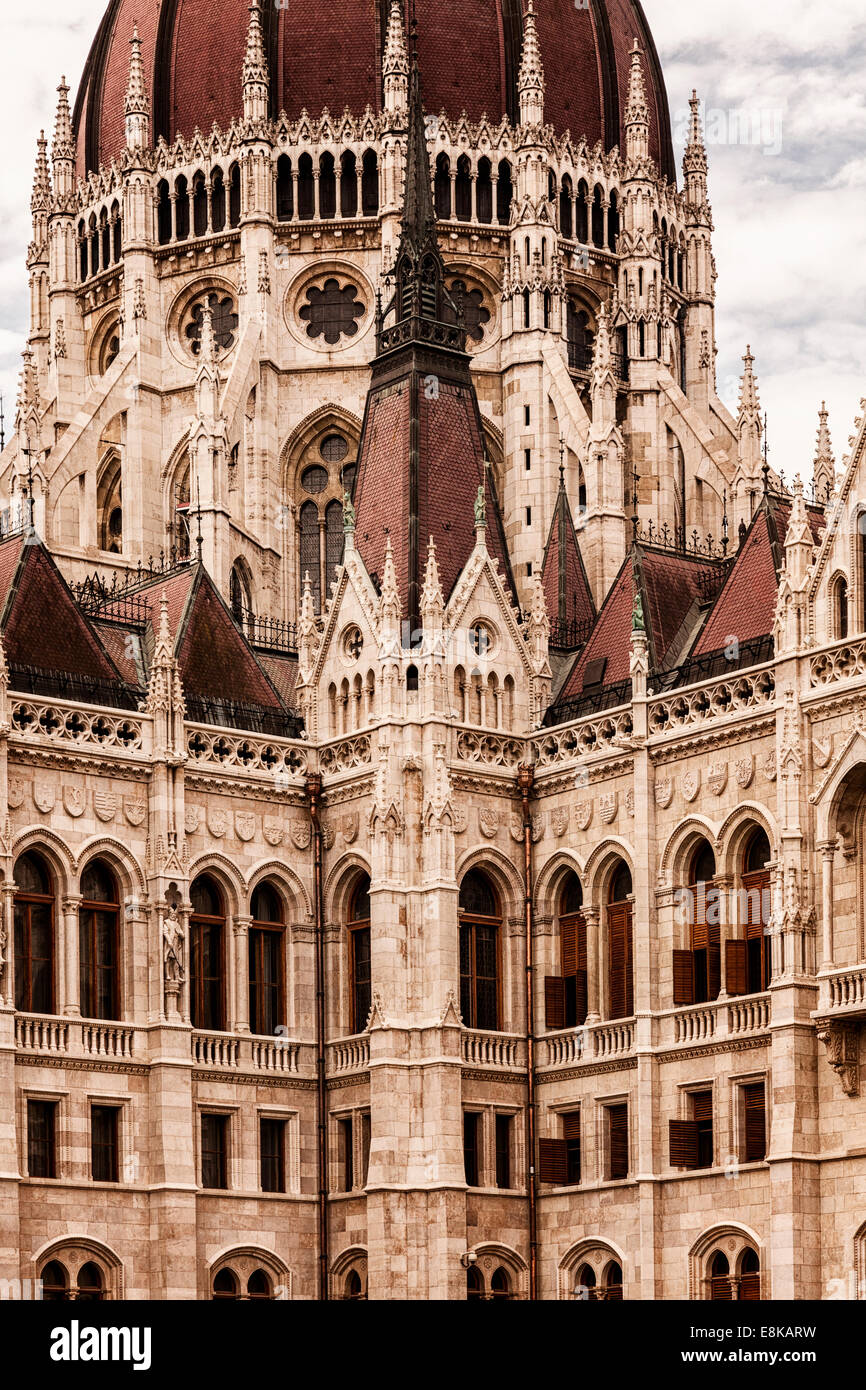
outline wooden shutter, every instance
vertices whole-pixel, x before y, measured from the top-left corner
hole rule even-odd
[[[761,1297],[760,1290],[760,1273],[742,1275],[739,1280],[738,1301],[760,1301]]]
[[[712,1096],[712,1091],[695,1092],[691,1094],[692,1115],[694,1120],[699,1123],[706,1122],[712,1122],[713,1115]]]
[[[609,1153],[610,1179],[614,1180],[627,1178],[629,1169],[628,1118],[628,1104],[622,1104],[608,1107]]]
[[[673,950],[673,1000],[675,1005],[689,1005],[694,1003],[694,960],[692,950]]]
[[[545,1024],[548,1029],[561,1029],[565,1027],[565,981],[560,977],[545,977]]]
[[[745,909],[743,926],[746,939],[758,938],[762,937],[769,914],[764,912],[764,904],[769,902],[770,876],[768,871],[763,870],[755,873],[743,875],[742,885],[745,895]]]
[[[577,968],[577,914],[560,917],[560,939],[562,976],[567,977],[573,975]]]
[[[721,952],[720,929],[719,922],[708,923],[707,930],[708,945],[707,950],[707,979],[708,997],[711,1001],[717,999],[721,989]]]
[[[567,1112],[562,1115],[563,1131],[564,1137],[566,1142],[580,1142],[580,1110],[575,1111]]]
[[[634,1013],[632,966],[632,904],[616,904],[608,907],[609,994],[610,995],[610,1019],[629,1017]]]
[[[733,1301],[732,1285],[731,1278],[726,1275],[713,1277],[710,1281],[710,1297],[712,1301]]]
[[[697,884],[690,889],[692,904],[692,946],[694,950],[706,949],[707,944],[706,895],[706,883],[702,893]]]
[[[745,1125],[744,1162],[761,1162],[766,1156],[766,1112],[764,1083],[753,1083],[743,1087],[744,1099]]]
[[[565,1185],[567,1181],[567,1147],[565,1139],[539,1138],[539,1182],[557,1185]]]
[[[670,1120],[669,1126],[670,1163],[674,1168],[696,1169],[698,1165],[698,1124],[696,1120]]]
[[[747,960],[747,942],[742,939],[726,941],[726,986],[728,995],[745,995],[748,991]]]
[[[588,989],[587,972],[585,968],[577,971],[575,977],[576,1021],[579,1026],[585,1022],[588,1011]]]

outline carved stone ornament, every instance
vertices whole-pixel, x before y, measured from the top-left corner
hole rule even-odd
[[[770,782],[775,782],[777,777],[777,766],[775,749],[766,755],[763,766],[764,774]]]
[[[818,737],[813,737],[812,750],[812,755],[814,764],[817,768],[822,769],[826,768],[832,759],[834,742],[832,732],[824,743],[816,738]]]
[[[22,804],[24,799],[26,788],[25,783],[21,777],[14,776],[9,778],[7,793],[7,803],[10,808],[19,808]]]
[[[518,843],[522,841],[523,837],[523,820],[521,816],[515,813],[510,816],[509,825],[509,829],[512,839]]]
[[[566,807],[553,810],[551,814],[551,825],[553,833],[556,838],[562,838],[567,831],[569,820],[569,809]]]
[[[672,801],[674,788],[673,779],[669,778],[660,779],[655,782],[655,797],[656,805],[662,809],[666,809]]]
[[[63,789],[63,802],[66,812],[72,817],[76,818],[81,816],[85,810],[86,794],[84,789],[75,785],[66,785]]]
[[[264,838],[270,846],[276,847],[283,843],[284,836],[284,829],[282,823],[277,818],[265,816],[263,826]]]
[[[689,770],[682,774],[681,779],[681,788],[684,799],[690,803],[694,801],[700,788],[700,772],[696,770]]]
[[[55,803],[56,795],[55,787],[51,784],[37,781],[34,785],[33,790],[33,798],[36,808],[41,812],[46,813],[51,811]]]
[[[296,849],[300,850],[304,850],[308,848],[311,840],[311,826],[309,822],[305,821],[293,821],[290,825],[290,834],[291,840]]]
[[[184,818],[185,834],[191,835],[197,832],[201,824],[203,812],[201,806],[189,805],[185,805]]]
[[[728,764],[726,763],[710,764],[707,770],[707,783],[712,793],[716,796],[720,796],[724,791],[727,785],[728,777]]]
[[[859,1024],[827,1019],[817,1021],[817,1035],[819,1040],[825,1044],[828,1064],[837,1074],[845,1094],[852,1097],[859,1096],[860,1087],[859,1064],[860,1036]]]
[[[99,819],[104,822],[113,821],[116,813],[117,805],[117,794],[103,790],[95,790],[93,796],[94,808]]]
[[[254,814],[250,812],[235,812],[235,830],[238,838],[243,842],[251,841],[254,837],[256,832],[256,818]]]
[[[123,809],[126,820],[134,827],[140,826],[144,822],[147,812],[147,804],[144,798],[124,798],[123,803]]]
[[[225,834],[228,828],[228,813],[224,808],[218,807],[212,807],[208,813],[208,829],[211,835],[215,838],[222,838]]]
[[[544,832],[544,817],[543,813],[534,813],[531,817],[531,839],[533,843],[537,843],[541,838]]]
[[[360,821],[359,813],[356,811],[343,816],[341,825],[343,837],[346,843],[350,844],[354,843],[358,836]]]
[[[734,764],[735,779],[738,786],[743,790],[747,789],[751,785],[754,775],[754,756],[750,754],[739,757]]]
[[[575,819],[577,826],[580,831],[586,831],[589,827],[591,823],[593,814],[593,800],[587,800],[575,804]]]
[[[468,826],[468,814],[465,808],[461,806],[453,809],[453,830],[455,834],[464,834]]]
[[[626,793],[625,800],[625,805],[628,816],[633,817],[634,815],[634,790],[630,790]]]
[[[615,790],[614,792],[602,794],[599,798],[599,814],[604,824],[610,824],[616,817],[618,805],[618,794]]]
[[[336,838],[336,828],[332,822],[323,822],[321,827],[322,831],[322,840],[323,846],[326,851],[332,849]]]
[[[480,831],[486,838],[491,839],[495,837],[499,828],[499,815],[498,811],[488,808],[483,808],[479,810],[478,818]]]

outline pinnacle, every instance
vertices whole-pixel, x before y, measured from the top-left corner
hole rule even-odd
[[[524,38],[518,80],[518,91],[544,88],[544,77],[540,46],[538,36],[536,17],[532,0],[529,1],[524,18]]]
[[[401,0],[392,0],[389,17],[383,56],[383,76],[407,76],[409,71],[408,53],[404,28]]]
[[[421,606],[422,614],[427,614],[433,611],[443,611],[444,603],[436,558],[436,549],[432,534],[429,541],[426,567],[421,599]]]
[[[130,42],[130,58],[128,80],[124,106],[125,115],[149,115],[149,102],[146,87],[142,54],[142,45],[136,24]]]
[[[74,157],[72,121],[68,99],[69,89],[65,77],[61,77],[61,81],[57,89],[58,93],[58,99],[56,111],[52,153],[54,159]]]
[[[268,83],[268,70],[264,47],[261,15],[260,0],[253,0],[249,8],[250,17],[247,37],[242,79],[244,86]]]
[[[630,56],[631,64],[626,112],[626,125],[643,124],[649,124],[649,111],[643,72],[642,52],[636,36]]]
[[[47,210],[51,190],[47,153],[48,146],[43,129],[37,141],[37,154],[31,203],[31,211]]]

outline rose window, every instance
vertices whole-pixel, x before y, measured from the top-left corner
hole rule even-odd
[[[299,316],[306,324],[306,335],[311,338],[323,337],[327,344],[336,344],[342,336],[351,337],[357,333],[360,320],[364,313],[364,305],[358,298],[357,288],[350,283],[341,288],[337,279],[329,276],[322,287],[312,286],[307,290],[306,303],[299,309]]]
[[[194,305],[185,332],[192,353],[197,356],[201,350],[202,323],[205,303],[209,306],[211,312],[215,345],[220,352],[227,352],[234,346],[239,319],[232,296],[212,292]]]

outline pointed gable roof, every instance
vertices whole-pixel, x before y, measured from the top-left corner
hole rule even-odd
[[[587,578],[561,469],[558,495],[544,556],[541,577],[554,647],[560,643],[576,646],[587,636],[596,616],[595,604]]]

